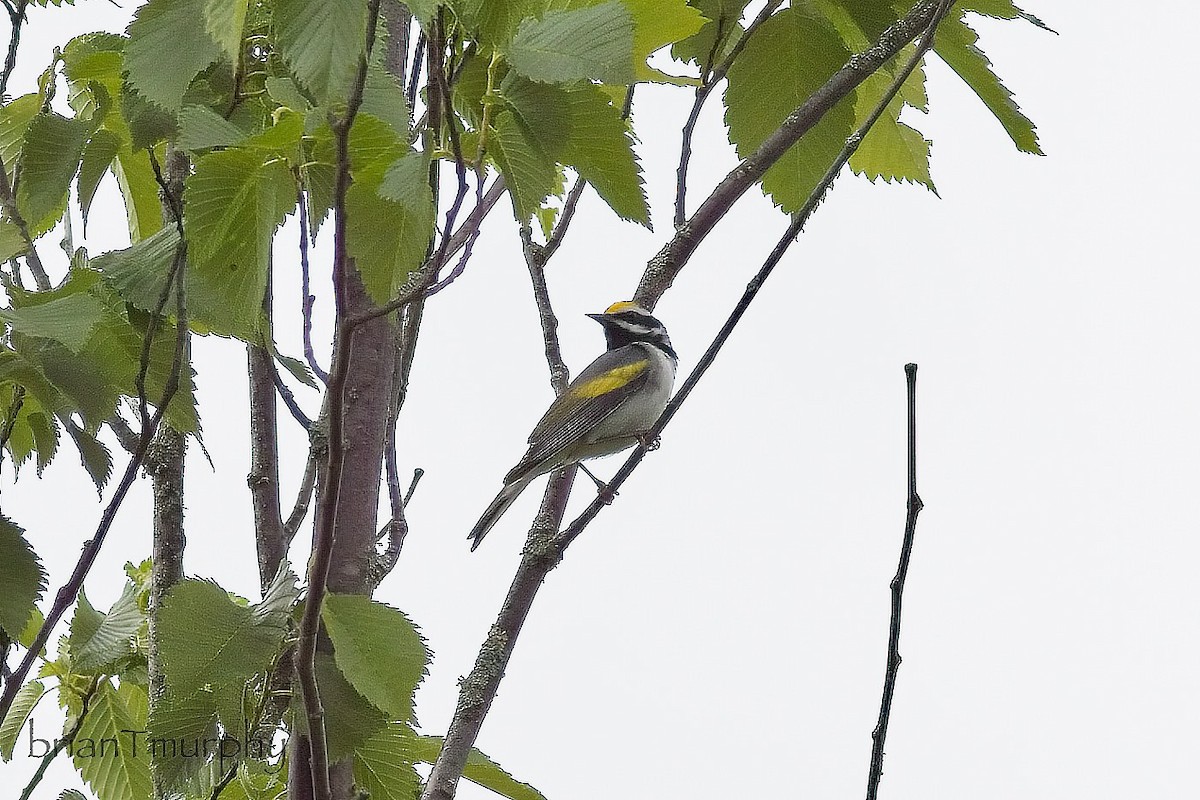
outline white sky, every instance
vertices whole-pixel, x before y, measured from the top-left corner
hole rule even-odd
[[[1195,52],[1162,32],[1196,30],[1200,10],[1178,1],[1138,9],[1110,1],[1031,6],[1061,37],[1025,25],[979,22],[985,48],[1039,130],[1047,159],[1020,155],[962,83],[938,63],[930,69],[931,116],[916,123],[935,143],[934,176],[942,196],[844,177],[767,285],[718,361],[613,506],[602,513],[543,587],[478,746],[553,799],[798,796],[817,799],[862,796],[883,671],[889,595],[904,520],[904,362],[919,362],[919,489],[925,501],[907,588],[900,672],[881,794],[888,798],[1161,797],[1193,794],[1200,711],[1197,693],[1196,492],[1200,471],[1194,198],[1198,167],[1185,142],[1197,121],[1189,82],[1199,66]],[[429,304],[401,431],[401,468],[428,471],[409,512],[412,529],[399,567],[376,595],[413,615],[437,656],[418,699],[424,732],[443,733],[465,674],[505,592],[541,489],[528,492],[473,555],[464,538],[551,396],[531,296],[514,228],[498,220],[488,224],[466,276]],[[549,274],[568,362],[578,371],[603,343],[586,313],[628,296],[668,230],[680,125],[690,103],[688,92],[657,87],[640,90],[634,112],[658,234],[621,223],[590,193]],[[204,430],[215,473],[194,448],[188,467],[188,571],[248,595],[257,591],[247,474],[244,350],[227,340],[195,343]],[[718,228],[659,305],[687,373],[786,224],[755,189]],[[59,587],[99,516],[95,493],[67,445],[40,483],[30,467],[14,490],[4,470],[4,512],[26,528]],[[27,91],[51,46],[100,26],[119,31],[128,13],[96,0],[72,10],[33,11],[12,93]],[[85,586],[95,605],[107,607],[120,591],[122,563],[149,553],[149,489],[140,482]],[[734,163],[715,102],[701,125],[691,205]],[[276,250],[280,316],[297,314],[293,222]],[[123,216],[111,187],[86,240],[94,253],[122,243]],[[286,485],[297,482],[303,459],[302,438],[284,413]],[[82,785],[62,763],[35,798]],[[4,778],[21,787],[35,766],[19,749]],[[282,326],[280,348],[299,354],[298,328]],[[39,735],[61,724],[47,705],[36,713]],[[465,786],[461,798],[490,796]],[[595,467],[611,475],[619,458]]]

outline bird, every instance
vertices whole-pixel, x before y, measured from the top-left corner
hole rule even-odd
[[[673,386],[678,359],[664,325],[635,301],[620,301],[609,306],[603,313],[585,315],[602,325],[608,349],[584,369],[552,403],[528,437],[528,449],[515,467],[506,474],[503,487],[468,535],[472,552],[524,489],[538,476],[584,460],[614,454],[643,441],[667,405]],[[588,472],[597,485],[606,489],[600,481]]]

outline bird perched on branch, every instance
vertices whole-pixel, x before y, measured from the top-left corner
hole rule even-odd
[[[517,465],[505,476],[504,486],[469,534],[472,551],[531,481],[543,474],[587,459],[613,454],[639,443],[658,419],[670,398],[678,360],[664,326],[643,307],[633,302],[617,302],[601,314],[586,315],[600,323],[606,335],[607,350],[582,371],[554,401],[530,434],[528,450]],[[588,473],[603,488],[602,484]]]

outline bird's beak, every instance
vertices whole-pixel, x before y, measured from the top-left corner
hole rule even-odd
[[[600,313],[590,313],[585,315],[586,316],[602,324],[606,322],[607,318],[606,314]]]

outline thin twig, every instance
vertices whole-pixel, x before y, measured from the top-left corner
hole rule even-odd
[[[451,272],[428,287],[422,295],[422,299],[430,297],[447,287],[463,274],[473,252],[474,246],[480,231],[478,225],[467,239],[461,256]],[[483,195],[484,169],[479,169],[476,174],[476,208],[482,207],[484,199]],[[443,265],[440,259],[449,257],[444,254],[449,246],[451,237],[447,235],[443,239],[436,265],[439,270]],[[452,221],[448,218],[447,225]]]
[[[82,698],[80,713],[69,731],[60,738],[55,740],[53,745],[42,758],[37,769],[23,790],[18,800],[29,800],[33,791],[42,780],[48,768],[58,754],[72,745],[82,726],[100,682],[100,676],[96,676],[92,680],[87,691]]]
[[[419,34],[415,48],[407,93],[407,97],[410,113],[414,111],[421,71],[425,56],[426,38],[424,31]]]
[[[29,0],[17,0],[15,7],[5,3],[10,16],[11,35],[2,75],[0,75],[0,96],[6,96],[8,83],[15,66],[22,28],[25,18],[25,12]]]
[[[311,430],[314,422],[304,413],[291,389],[283,380],[272,358],[266,365],[270,370],[276,391],[291,415],[305,430]]]
[[[311,370],[323,384],[328,385],[328,373],[321,367],[316,358],[312,340],[313,308],[316,297],[311,294],[308,235],[309,237],[307,211],[304,194],[299,197],[299,252],[301,272],[303,343],[304,356]]]
[[[380,0],[370,0],[366,43],[344,113],[333,125],[337,165],[333,202],[335,225],[333,279],[336,316],[335,353],[328,386],[328,454],[314,528],[313,544],[308,573],[308,585],[296,648],[295,662],[308,728],[309,758],[314,800],[332,800],[324,713],[317,681],[315,663],[321,611],[331,562],[345,451],[343,424],[344,392],[352,344],[351,331],[346,322],[347,294],[346,283],[353,268],[348,252],[346,195],[350,185],[349,134],[362,102],[368,62],[375,38]]]
[[[867,794],[868,800],[875,800],[882,773],[884,750],[898,670],[901,662],[899,644],[903,593],[914,541],[917,518],[924,505],[916,489],[916,403],[915,399],[917,363],[905,364],[907,395],[907,478],[908,490],[906,519],[902,547],[897,571],[890,584],[891,608],[885,675],[880,710],[877,724],[871,735],[873,743],[869,770]]]
[[[437,19],[435,23],[435,41],[431,43],[429,65],[430,79],[441,98],[441,116],[446,128],[455,164],[457,187],[456,194],[446,215],[443,227],[443,240],[434,260],[434,272],[440,271],[447,258],[447,252],[457,216],[468,192],[468,182],[466,178],[466,165],[463,155],[455,118],[445,66],[442,60],[444,29],[444,7],[439,6]],[[482,175],[476,191],[482,193]],[[465,258],[460,265],[465,268]],[[445,282],[453,281],[453,276]],[[474,242],[468,242],[468,247]]]
[[[688,167],[692,152],[692,142],[694,131],[704,104],[715,87],[723,80],[734,61],[740,54],[759,27],[768,19],[781,4],[783,0],[771,0],[763,8],[734,45],[729,54],[715,69],[709,69],[721,42],[720,30],[714,40],[712,52],[701,83],[696,89],[694,103],[683,128],[680,158],[677,174],[674,223],[676,228],[682,227],[687,219],[685,211]]]
[[[307,514],[315,486],[319,457],[324,454],[323,448],[311,447],[310,453],[292,511],[284,524],[284,537],[286,546],[290,544]]]
[[[587,184],[583,178],[579,176],[568,194],[559,219],[545,245],[541,250],[543,259],[547,260],[552,257],[559,247],[574,216],[580,199]]]
[[[907,14],[885,30],[869,49],[853,56],[769,135],[754,153],[741,161],[719,184],[668,242],[649,262],[633,299],[651,310],[686,264],[697,247],[739,198],[806,133],[820,121],[826,113],[852,92],[874,72],[893,58],[915,38],[926,30],[939,6],[939,0],[919,0]]]

